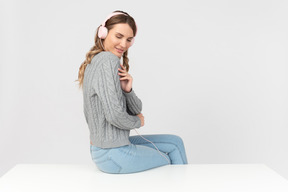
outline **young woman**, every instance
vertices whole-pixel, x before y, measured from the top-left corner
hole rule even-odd
[[[85,118],[89,128],[90,134],[90,151],[92,159],[95,163],[99,170],[108,173],[129,173],[138,172],[170,164],[188,164],[184,144],[182,140],[179,136],[169,134],[165,134],[137,136],[130,136],[130,130],[139,128],[144,126],[144,117],[142,113],[142,103],[132,88],[133,77],[128,73],[129,69],[128,49],[132,46],[137,31],[137,27],[135,21],[128,13],[121,11],[115,11],[98,27],[95,38],[95,44],[86,55],[86,60],[80,65],[78,77],[79,85],[83,89],[84,111]],[[123,57],[123,64],[119,63]]]

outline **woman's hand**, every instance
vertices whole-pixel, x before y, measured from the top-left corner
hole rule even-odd
[[[118,67],[118,75],[120,75],[120,82],[122,90],[124,90],[126,92],[130,92],[132,88],[132,84],[133,80],[132,76],[127,72],[125,67],[121,64],[120,65],[122,69],[119,69]]]
[[[140,119],[141,121],[141,127],[144,126],[144,117],[142,113],[141,113],[137,115]]]

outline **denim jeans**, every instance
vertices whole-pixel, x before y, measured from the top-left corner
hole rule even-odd
[[[119,173],[117,174],[139,172],[158,167],[170,164],[188,164],[184,145],[183,141],[179,136],[168,134],[158,134],[154,135],[143,135],[143,137],[149,140],[154,143],[154,145],[148,141],[137,135],[128,137],[131,143],[132,144],[113,148],[101,148],[94,146],[90,144],[90,151],[92,159],[96,165],[99,170],[106,173]],[[153,146],[156,145],[159,151]],[[161,153],[160,155],[159,150]]]

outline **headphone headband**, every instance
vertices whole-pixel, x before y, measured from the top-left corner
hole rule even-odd
[[[121,15],[119,14],[127,15],[121,12],[115,12],[111,14],[107,16],[107,17],[102,24],[103,27],[105,27],[105,24],[107,20],[116,15]]]

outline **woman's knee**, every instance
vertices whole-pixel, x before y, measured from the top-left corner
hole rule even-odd
[[[181,137],[177,135],[170,134],[169,137],[169,141],[177,145],[180,145],[178,144],[183,145],[184,145],[183,139]]]

